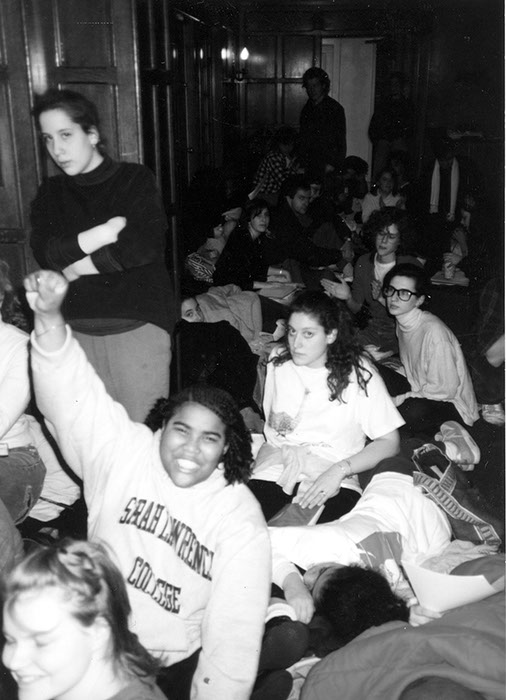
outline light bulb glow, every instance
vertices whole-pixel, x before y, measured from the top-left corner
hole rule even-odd
[[[247,48],[245,47],[241,50],[240,54],[240,58],[243,62],[244,61],[248,60],[249,56],[249,52]]]

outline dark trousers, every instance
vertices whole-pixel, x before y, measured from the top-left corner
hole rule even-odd
[[[452,420],[464,425],[462,418],[453,403],[422,398],[408,398],[397,408],[406,422],[399,430],[401,438],[405,438],[418,436],[422,438],[432,439],[439,430],[442,423]],[[391,368],[378,364],[377,368],[385,384],[390,396],[394,397],[408,392],[411,388],[406,378]]]
[[[504,377],[505,368],[504,364],[498,367],[492,366],[482,354],[480,356],[473,358],[469,364],[471,370],[472,378],[477,400],[481,404],[497,404],[504,400],[505,394],[504,383],[505,375]]]
[[[258,500],[265,518],[267,522],[286,505],[292,502],[293,497],[297,494],[298,484],[292,495],[286,494],[279,485],[274,482],[266,481],[258,479],[252,479],[248,484],[250,489]],[[327,501],[324,509],[318,520],[318,524],[334,521],[350,511],[358,501],[360,494],[352,489],[346,488],[342,488],[337,495]]]
[[[201,649],[198,649],[190,656],[183,660],[161,670],[158,675],[157,682],[159,687],[169,700],[190,700],[190,693],[193,677],[198,664]]]

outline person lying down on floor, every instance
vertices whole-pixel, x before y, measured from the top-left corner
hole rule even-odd
[[[413,463],[400,455],[382,461],[355,507],[337,521],[313,526],[270,527],[273,563],[273,582],[283,590],[286,601],[294,610],[297,620],[308,623],[313,616],[315,605],[310,589],[319,571],[333,567],[354,564],[377,570],[384,575],[393,591],[406,601],[410,609],[410,621],[416,624],[431,618],[431,613],[420,608],[400,566],[402,560],[412,561],[435,556],[447,547],[451,539],[451,528],[446,516],[440,508],[413,485]],[[298,570],[306,570],[304,577]]]
[[[276,587],[281,588],[285,599],[273,597],[268,611],[261,653],[261,670],[269,668],[270,674],[260,674],[256,689],[260,700],[270,700],[271,696],[262,692],[262,685],[277,687],[276,700],[287,700],[296,690],[291,673],[287,669],[309,654],[322,657],[346,644],[356,636],[370,627],[396,620],[418,624],[438,615],[420,608],[400,567],[402,557],[412,558],[422,553],[434,557],[450,543],[451,531],[448,521],[438,506],[413,486],[412,463],[402,456],[381,461],[378,467],[393,470],[375,474],[355,507],[338,520],[326,524],[270,526],[273,563],[273,595],[277,593]],[[361,605],[356,606],[357,616],[352,613],[352,604],[358,594]],[[409,473],[395,473],[402,468]]]
[[[400,566],[409,560],[441,573],[452,573],[458,564],[478,562],[485,555],[496,555],[504,536],[504,529],[463,472],[434,444],[411,440],[405,453],[379,462],[356,507],[337,521],[310,526],[298,524],[312,522],[313,510],[306,514],[296,505],[290,505],[269,521],[273,558],[273,589],[262,647],[262,668],[271,670],[270,682],[287,688],[286,694],[276,696],[276,700],[295,699],[308,669],[317,660],[342,647],[370,628],[378,629],[386,623],[401,625],[403,630],[436,623],[442,614],[421,608]],[[332,695],[319,695],[324,700]]]

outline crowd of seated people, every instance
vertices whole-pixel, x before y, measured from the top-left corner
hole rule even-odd
[[[96,323],[75,316],[75,291],[85,288],[79,279],[126,273],[120,262],[125,239],[136,241],[133,218],[111,211],[120,221],[73,234],[77,241],[48,243],[47,268],[29,274],[23,284],[28,313],[22,314],[5,263],[0,260],[1,343],[0,404],[0,563],[5,644],[0,694],[21,700],[31,692],[30,664],[45,663],[41,648],[23,657],[20,646],[49,633],[53,659],[47,698],[134,698],[285,700],[293,690],[293,664],[303,657],[330,657],[376,630],[434,625],[444,614],[421,604],[402,566],[407,560],[448,571],[461,562],[497,553],[504,541],[504,528],[473,487],[471,472],[480,461],[480,449],[470,432],[480,417],[496,426],[504,425],[504,331],[502,279],[493,279],[483,290],[475,351],[467,356],[451,329],[424,306],[431,296],[430,277],[440,267],[465,269],[472,252],[471,221],[476,202],[450,139],[440,138],[426,179],[414,181],[400,135],[384,129],[376,135],[392,149],[368,187],[368,164],[357,156],[339,157],[341,165],[322,173],[305,166],[296,130],[281,126],[250,182],[234,183],[232,168],[214,182],[212,172],[204,178],[210,201],[189,221],[179,310],[170,298],[170,315],[179,319],[169,333],[147,314],[130,314],[130,302],[120,314],[118,304],[95,309]],[[135,415],[123,393],[108,386],[113,375],[91,356],[90,346],[101,347],[103,337],[135,334],[139,330],[161,340],[159,394],[147,416],[143,403]],[[55,102],[43,109],[41,126],[51,158],[60,132],[51,123],[62,118],[91,158],[89,170],[61,175],[73,196],[76,187],[89,187],[94,198],[118,169],[105,155],[95,158],[99,124],[80,122],[76,112]],[[155,215],[158,192],[150,189],[148,214],[156,232],[165,221]],[[53,247],[73,259],[68,270],[52,256]],[[464,678],[462,693],[481,690],[480,682]],[[306,697],[319,697],[313,681],[319,672],[310,674]],[[36,222],[45,203],[42,191],[37,197]],[[67,533],[90,542],[58,541]],[[190,194],[193,203],[200,201],[195,180]],[[148,255],[138,267],[153,264]],[[318,70],[307,79],[319,82]]]

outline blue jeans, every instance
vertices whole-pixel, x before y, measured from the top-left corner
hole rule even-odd
[[[0,456],[0,496],[13,521],[17,524],[23,521],[28,515],[30,510],[40,496],[46,472],[45,467],[36,448],[30,445],[25,447],[11,448],[8,456]]]

